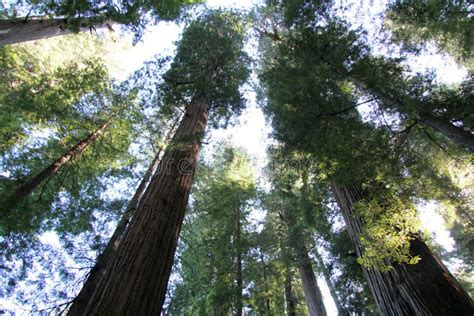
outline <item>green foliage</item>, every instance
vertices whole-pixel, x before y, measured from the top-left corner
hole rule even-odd
[[[383,271],[388,271],[392,269],[392,264],[397,263],[401,263],[416,264],[421,259],[417,256],[410,255],[410,242],[420,227],[417,216],[417,210],[413,207],[407,207],[405,203],[395,196],[385,196],[367,201],[358,202],[355,207],[357,216],[359,216],[364,223],[364,229],[360,239],[361,245],[363,248],[363,255],[356,260],[366,268],[373,268]],[[383,207],[387,200],[391,201],[390,202],[389,208]]]
[[[248,224],[246,218],[248,211],[247,207],[255,195],[255,181],[250,160],[247,154],[240,149],[224,144],[215,156],[211,164],[198,170],[196,182],[192,195],[193,202],[185,223],[182,234],[182,242],[179,252],[180,275],[183,281],[177,284],[170,308],[177,314],[186,313],[200,313],[209,314],[213,311],[219,311],[223,313],[232,309],[236,305],[238,293],[235,282],[235,269],[237,253],[241,253],[244,259],[248,257],[249,241]],[[246,277],[247,265],[244,262],[244,282],[248,282]],[[241,223],[241,232],[237,231],[237,222]]]
[[[472,71],[474,64],[472,52],[474,48],[473,33],[474,26],[472,18],[469,1],[444,1],[440,0],[430,1],[399,0],[392,3],[389,7],[387,14],[386,25],[392,32],[394,41],[402,44],[405,50],[413,52],[419,52],[420,48],[432,40],[441,50],[450,54],[459,62],[463,64]]]
[[[161,20],[168,21],[176,19],[184,8],[202,1],[198,0],[173,0],[155,1],[151,0],[131,1],[102,1],[74,0],[56,1],[52,0],[42,1],[29,0],[23,1],[12,1],[4,12],[5,17],[12,18],[24,12],[34,15],[64,18],[64,21],[69,29],[76,32],[82,27],[94,27],[95,24],[105,22],[119,23],[131,29],[136,35],[139,38],[150,20],[156,23]]]
[[[226,125],[232,115],[238,115],[246,105],[239,89],[249,76],[249,67],[250,59],[243,50],[245,35],[245,26],[243,22],[244,16],[237,13],[221,11],[209,11],[190,23],[183,33],[181,40],[169,71],[164,75],[165,81],[164,90],[165,104],[169,107],[189,106],[193,101],[205,99],[211,112],[210,121],[213,126]]]

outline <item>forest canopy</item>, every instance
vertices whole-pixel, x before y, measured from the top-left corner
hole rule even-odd
[[[0,314],[132,315],[472,315],[474,311],[474,202],[474,117],[472,7],[465,1],[413,1],[349,2],[286,0],[250,1],[244,4],[176,0],[156,1],[8,1],[0,6]]]

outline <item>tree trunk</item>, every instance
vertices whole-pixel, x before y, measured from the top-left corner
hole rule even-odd
[[[241,238],[241,220],[240,201],[236,211],[236,236],[235,240],[236,244],[236,280],[237,290],[236,313],[237,316],[243,316],[243,291],[242,268],[242,261]]]
[[[260,258],[262,263],[263,273],[263,277],[265,292],[265,315],[268,316],[270,315],[270,307],[269,288],[268,283],[267,268],[264,259],[263,253],[264,252],[260,251]]]
[[[411,255],[421,257],[420,262],[414,265],[402,264],[394,264],[391,272],[381,272],[374,269],[363,269],[377,304],[382,315],[460,315],[473,316],[474,308],[470,298],[436,255],[432,253],[425,243],[416,237],[411,243]],[[362,232],[362,221],[354,214],[354,203],[364,199],[366,195],[354,185],[341,187],[333,182],[332,189],[340,208],[345,221],[349,235],[354,244],[358,257],[363,254],[359,239]]]
[[[292,280],[290,268],[287,266],[285,273],[285,280],[284,287],[286,306],[287,315],[290,316],[296,316],[296,299],[293,292],[292,287]]]
[[[26,197],[47,179],[55,174],[69,161],[82,154],[87,147],[95,141],[98,137],[102,135],[113,119],[112,117],[84,139],[79,142],[42,171],[22,185],[3,203],[3,213],[8,215],[15,206]]]
[[[29,17],[26,21],[25,18],[0,20],[0,46],[42,39],[62,35],[73,33],[69,28],[68,23],[66,19],[54,19],[33,17]],[[92,21],[85,20],[79,24],[79,31],[82,32],[91,30],[93,28],[97,28],[106,26],[110,28],[109,23],[92,23]]]
[[[438,118],[429,113],[420,111],[418,113],[419,120],[426,125],[441,133],[456,143],[461,146],[467,147],[470,151],[474,151],[474,134],[454,125],[448,121]]]
[[[321,256],[317,250],[316,250],[312,253],[314,253],[320,266],[324,276],[332,298],[336,306],[338,313],[339,316],[345,316],[350,314],[342,305],[331,280],[331,274],[327,267],[325,267],[324,262]]]
[[[167,283],[171,273],[171,269],[180,231],[184,216],[201,143],[207,123],[208,115],[206,99],[193,100],[188,108],[173,138],[171,146],[167,149],[158,167],[157,174],[150,183],[119,245],[116,254],[109,263],[103,276],[86,309],[85,314],[90,315],[159,315],[165,298]]]
[[[157,166],[160,158],[162,147],[160,147],[148,168],[134,195],[128,205],[126,210],[119,221],[115,230],[102,253],[97,258],[95,265],[91,270],[87,279],[78,295],[75,298],[68,312],[68,315],[84,315],[84,311],[104,273],[108,263],[114,255],[127,226],[134,213]]]
[[[308,308],[308,311],[311,316],[318,316],[322,315],[325,316],[327,315],[322,297],[322,295],[316,280],[314,272],[312,267],[312,263],[307,251],[306,247],[302,238],[298,238],[297,244],[295,246],[296,257],[301,278],[304,292]]]
[[[460,127],[454,125],[448,120],[439,118],[427,112],[421,111],[417,111],[415,119],[416,119],[423,124],[432,128],[459,145],[467,148],[471,151],[474,151],[474,135]],[[349,75],[349,79],[355,86],[361,88],[359,89],[370,91],[380,99],[385,106],[394,108],[398,111],[403,113],[407,112],[405,103],[396,97],[377,88],[370,88],[363,79],[359,79],[353,75]]]

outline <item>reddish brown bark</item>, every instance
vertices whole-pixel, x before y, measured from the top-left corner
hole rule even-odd
[[[95,141],[98,137],[102,135],[113,119],[111,117],[110,119],[93,132],[84,139],[79,142],[38,174],[26,182],[18,188],[15,191],[3,204],[4,214],[9,214],[13,208],[46,180],[55,174],[69,161],[82,154],[87,147]]]
[[[411,241],[411,254],[422,258],[417,265],[399,264],[394,264],[392,271],[384,273],[373,269],[364,269],[364,273],[370,286],[376,302],[382,315],[458,315],[473,316],[474,308],[470,298],[437,256],[433,254],[426,244],[418,238]],[[364,254],[358,237],[362,234],[363,224],[354,212],[354,203],[365,198],[365,194],[354,185],[342,187],[333,182],[331,186],[345,221],[349,235],[354,244],[358,256]]]
[[[128,205],[126,210],[119,221],[114,232],[103,251],[98,257],[94,266],[91,270],[87,279],[78,295],[77,295],[68,311],[68,315],[83,315],[85,309],[102,277],[103,276],[108,263],[114,255],[127,226],[133,216],[133,215],[158,164],[162,148],[160,147],[148,168],[134,195]]]
[[[186,208],[194,172],[196,166],[201,143],[207,123],[207,103],[205,99],[192,101],[173,138],[171,146],[167,149],[159,165],[156,175],[149,185],[118,247],[116,254],[109,263],[104,274],[86,309],[85,314],[90,315],[159,315],[162,309],[177,243]]]

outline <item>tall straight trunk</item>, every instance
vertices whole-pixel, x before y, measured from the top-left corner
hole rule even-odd
[[[93,132],[74,146],[35,176],[16,189],[14,193],[3,203],[4,214],[9,214],[13,208],[46,180],[58,172],[66,163],[83,153],[86,148],[95,141],[98,137],[102,135],[113,119],[112,117]]]
[[[432,253],[425,243],[416,237],[410,244],[410,251],[413,256],[420,256],[420,262],[414,265],[402,264],[394,264],[392,270],[388,272],[381,272],[374,269],[364,269],[364,273],[371,288],[375,300],[382,315],[446,315],[473,316],[474,308],[471,299],[447,269],[438,257]],[[354,244],[358,257],[363,254],[359,238],[362,233],[362,223],[355,213],[354,208],[355,203],[367,197],[356,185],[342,187],[333,182],[332,189],[340,208],[345,221],[350,238]]]
[[[315,275],[312,267],[312,263],[307,251],[306,247],[302,238],[298,238],[295,248],[296,257],[301,278],[306,301],[308,307],[308,311],[311,316],[318,316],[322,315],[325,316],[327,315],[322,296],[321,292],[317,283]]]
[[[236,239],[235,237],[236,245],[236,277],[237,293],[236,312],[236,316],[243,316],[243,291],[242,268],[242,261],[241,238],[241,218],[240,201],[239,205],[236,209]]]
[[[78,295],[77,295],[68,311],[68,315],[83,315],[84,311],[104,273],[108,263],[114,255],[122,237],[144,194],[147,187],[150,182],[160,160],[164,145],[160,145],[146,172],[143,177],[135,193],[127,206],[127,208],[119,221],[115,230],[102,253],[98,257],[94,266],[91,270],[87,279]],[[179,121],[179,116],[172,124],[167,133],[164,140],[164,144],[168,143],[175,128]]]
[[[129,222],[133,215],[158,164],[162,148],[160,147],[148,168],[134,195],[128,205],[126,210],[119,221],[115,230],[102,253],[98,257],[94,266],[91,270],[87,279],[78,295],[77,295],[68,311],[68,315],[84,315],[84,311],[102,277],[103,276],[108,263],[114,255]]]
[[[285,278],[284,287],[286,306],[287,315],[290,316],[296,316],[296,300],[292,287],[292,280],[291,271],[288,265],[285,271]]]
[[[435,130],[459,145],[467,148],[471,151],[474,151],[474,135],[460,127],[454,125],[446,119],[442,119],[424,111],[417,111],[415,119],[416,119],[421,123]],[[407,106],[403,101],[377,88],[370,88],[363,79],[359,79],[353,75],[349,75],[349,78],[353,84],[361,89],[371,91],[375,95],[387,106],[394,108],[398,111],[403,113],[407,113]]]
[[[346,310],[344,309],[337,294],[334,286],[331,280],[331,275],[329,270],[324,266],[324,262],[319,252],[317,250],[312,253],[314,253],[323,273],[324,277],[330,292],[332,298],[336,306],[338,313],[339,316],[345,316],[351,314]]]
[[[0,46],[48,38],[72,33],[68,27],[68,23],[66,19],[56,19],[33,17],[29,17],[28,19],[22,18],[0,20]],[[109,23],[92,23],[92,21],[85,20],[79,24],[79,31],[82,32],[91,30],[91,28],[97,28],[106,26],[110,27]]]
[[[270,306],[269,289],[267,272],[267,268],[264,259],[263,252],[260,252],[260,259],[262,263],[263,274],[263,278],[265,291],[265,315],[268,316],[270,315]]]
[[[160,315],[165,297],[167,285],[191,187],[193,175],[195,170],[201,145],[208,119],[207,100],[202,98],[193,100],[187,109],[169,147],[165,152],[158,167],[157,173],[149,185],[122,239],[114,256],[107,266],[106,271],[86,308],[85,315]]]

